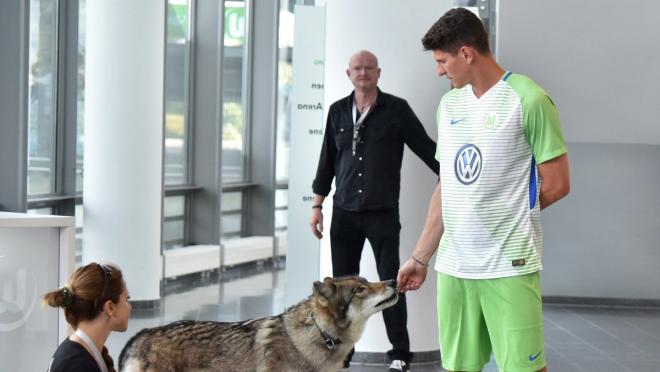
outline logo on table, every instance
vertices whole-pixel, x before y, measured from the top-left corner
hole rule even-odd
[[[0,311],[0,333],[13,331],[27,322],[37,301],[37,290],[36,279],[33,275],[29,275],[26,267],[15,271],[15,277],[9,277],[4,275],[0,275]]]
[[[455,173],[458,181],[465,185],[469,185],[475,182],[479,178],[482,167],[482,156],[478,146],[471,144],[466,144],[458,150],[454,163]]]

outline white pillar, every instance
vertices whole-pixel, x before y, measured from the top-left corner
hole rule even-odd
[[[160,280],[162,276],[161,249],[161,220],[162,212],[164,57],[165,35],[165,2],[161,0],[96,0],[87,2],[85,122],[84,157],[84,228],[83,263],[94,261],[112,262],[120,266],[124,273],[133,300],[150,301],[160,298]]]
[[[393,0],[365,0],[358,2],[351,0],[334,0],[326,2],[325,107],[348,94],[353,88],[345,74],[349,57],[356,51],[362,49],[370,50],[378,57],[382,72],[379,85],[383,91],[397,95],[407,100],[433,139],[437,136],[435,120],[436,109],[441,97],[449,88],[448,82],[435,76],[435,65],[429,52],[423,52],[421,38],[435,21],[450,7],[451,1],[423,0],[412,2],[405,2]],[[424,225],[429,201],[437,180],[424,164],[407,148],[403,160],[400,205],[401,235],[400,256],[402,261],[409,258]],[[413,352],[439,350],[437,328],[435,271],[430,270],[426,282],[421,290],[407,294],[408,318],[408,328]],[[356,352],[385,352],[391,348],[386,335],[382,316],[374,316],[370,320],[363,336],[356,346]],[[362,255],[361,275],[372,281],[378,280],[373,253],[367,242]],[[321,276],[331,276],[329,233],[322,241]],[[330,217],[326,216],[325,231],[329,232]],[[323,211],[330,211],[332,206],[326,205]]]
[[[293,61],[293,74],[291,138],[288,209],[288,231],[286,277],[286,307],[291,306],[311,294],[313,281],[317,279],[319,274],[319,241],[312,233],[308,223],[311,216],[314,196],[311,185],[315,177],[325,125],[324,121],[323,98],[323,85],[324,73],[322,61],[324,57],[324,27],[325,9],[322,7],[295,5],[295,21]]]

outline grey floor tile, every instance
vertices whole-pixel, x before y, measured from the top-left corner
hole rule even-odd
[[[388,367],[384,364],[380,365],[368,364],[360,364],[352,363],[350,367],[350,372],[386,372]],[[437,372],[442,371],[440,364],[438,363],[430,364],[432,363],[426,363],[422,364],[412,364],[410,370],[412,372]]]
[[[627,360],[621,361],[629,370],[637,372],[656,372],[660,371],[660,366],[657,362],[646,360]]]
[[[549,370],[553,372],[582,372],[605,371],[660,372],[660,309],[607,308],[601,307],[578,307],[566,305],[544,305],[545,349]],[[158,326],[182,319],[225,321],[237,321],[284,312],[285,290],[285,271],[266,268],[261,272],[250,275],[233,275],[233,279],[227,281],[209,280],[188,286],[177,283],[167,290],[160,310],[153,312],[146,311],[134,312],[125,333],[113,333],[107,343],[112,356],[116,360],[122,348],[133,335],[143,328]],[[443,371],[440,363],[414,364],[410,370],[417,372],[434,372]],[[387,371],[385,365],[372,365],[352,364],[350,371],[355,372]],[[498,371],[495,361],[491,360],[483,371],[488,372]]]

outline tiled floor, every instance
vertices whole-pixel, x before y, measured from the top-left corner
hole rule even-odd
[[[562,305],[544,305],[546,351],[549,370],[555,372],[584,372],[605,371],[660,372],[660,309],[591,307],[581,307]],[[115,361],[127,340],[144,327],[151,327],[182,319],[196,319],[226,321],[235,321],[279,313],[284,310],[284,271],[265,268],[259,273],[234,272],[234,279],[222,281],[213,278],[195,283],[177,283],[168,285],[161,309],[157,313],[135,311],[129,323],[128,331],[121,334],[112,334],[107,343]],[[350,372],[373,372],[386,370],[384,365],[362,365],[352,364]],[[413,365],[412,372],[431,372],[444,371],[438,363]],[[496,364],[492,361],[484,368],[485,372],[497,372]]]

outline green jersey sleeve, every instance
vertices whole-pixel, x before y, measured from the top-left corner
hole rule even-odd
[[[560,123],[558,111],[554,103],[546,92],[530,79],[523,76],[514,74],[508,79],[511,85],[521,98],[524,130],[531,147],[536,163],[539,164],[555,158],[566,153],[567,149]]]

